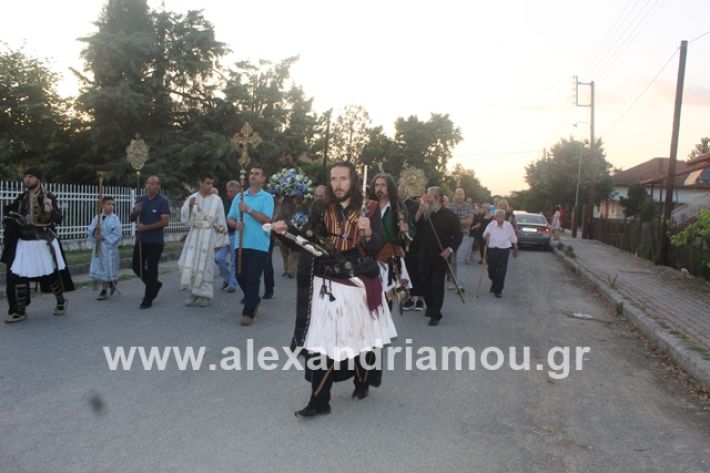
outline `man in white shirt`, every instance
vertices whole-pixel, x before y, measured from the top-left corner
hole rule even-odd
[[[501,294],[504,286],[510,249],[513,248],[513,256],[517,257],[518,252],[516,232],[510,222],[505,220],[505,211],[499,208],[495,214],[495,219],[489,223],[484,232],[483,237],[488,244],[487,255],[488,273],[489,277],[492,281],[490,292],[494,293],[496,298],[502,298]]]

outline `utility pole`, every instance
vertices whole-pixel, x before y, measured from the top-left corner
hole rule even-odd
[[[588,169],[590,182],[589,183],[587,206],[583,213],[582,230],[582,238],[587,239],[591,238],[590,233],[595,201],[595,190],[597,169],[596,162],[596,156],[594,152],[595,146],[594,121],[595,117],[595,85],[594,81],[588,82],[579,82],[578,77],[574,75],[575,85],[575,104],[579,107],[590,107],[590,141],[589,146]],[[578,90],[580,85],[590,86],[590,103],[580,103]]]
[[[665,201],[663,211],[663,218],[661,223],[659,239],[661,243],[659,259],[661,264],[668,265],[669,259],[669,251],[670,243],[668,234],[670,230],[670,219],[673,202],[673,195],[677,156],[681,112],[688,41],[681,41],[674,114],[669,164],[666,186]]]
[[[572,220],[571,225],[572,237],[575,238],[577,237],[577,225],[576,221],[578,216],[577,212],[579,200],[579,191],[581,175],[582,151],[582,145],[578,149],[578,164],[577,177],[574,207],[572,213]]]

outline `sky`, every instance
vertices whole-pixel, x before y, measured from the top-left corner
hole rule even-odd
[[[416,1],[360,0],[356,2],[265,0],[246,3],[217,0],[149,0],[149,6],[181,13],[191,9],[202,9],[206,18],[215,25],[217,38],[233,51],[222,61],[226,67],[240,60],[280,60],[297,54],[300,58],[292,69],[292,78],[313,100],[318,113],[333,108],[336,113],[348,105],[363,105],[375,125],[380,125],[392,136],[396,118],[414,115],[425,121],[431,113],[448,114],[464,138],[454,150],[451,164],[460,163],[476,172],[483,185],[500,195],[527,188],[524,168],[563,138],[589,139],[590,107],[576,107],[573,75],[582,83],[595,82],[595,136],[602,139],[608,162],[623,170],[654,157],[670,155],[674,103],[681,40],[689,40],[678,153],[683,160],[704,135],[710,137],[710,32],[710,1],[706,0],[564,0],[449,1],[424,2]],[[78,38],[92,34],[104,0],[49,1],[25,0],[3,4],[0,20],[0,40],[31,55],[50,59],[50,67],[63,76],[59,89],[63,96],[75,96],[78,85],[69,68],[83,69]],[[580,86],[580,102],[589,103],[589,86]]]

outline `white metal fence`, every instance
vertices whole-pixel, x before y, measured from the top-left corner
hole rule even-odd
[[[62,240],[81,240],[86,239],[86,229],[97,212],[98,185],[52,184],[45,184],[45,190],[54,194],[57,198],[59,206],[63,214],[63,222],[58,228],[58,233]],[[129,223],[129,213],[136,200],[136,189],[130,187],[104,186],[104,195],[114,197],[116,205],[115,212],[121,221],[124,238],[131,238],[135,236],[135,224]],[[165,229],[165,233],[184,233],[187,229],[180,221],[180,208],[182,204],[182,198],[169,192],[164,194],[170,202],[171,208],[170,224]],[[5,206],[10,203],[24,190],[22,182],[12,181],[0,181],[0,218],[4,217]],[[0,245],[4,237],[0,236]]]
[[[671,220],[673,225],[676,226],[680,225],[690,219],[698,216],[701,210],[706,209],[710,209],[710,195],[706,195],[686,205],[680,206],[675,209],[671,212]]]

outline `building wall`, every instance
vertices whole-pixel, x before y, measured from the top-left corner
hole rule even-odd
[[[600,207],[595,208],[594,216],[608,218],[625,218],[623,208],[619,202],[621,197],[627,198],[628,192],[628,186],[616,186],[613,191],[611,198],[601,203]],[[674,190],[674,205],[681,205],[690,204],[707,196],[710,195],[710,189],[692,189],[684,188]],[[652,189],[647,189],[647,193],[657,202],[662,202],[665,195],[665,188],[656,187]]]

